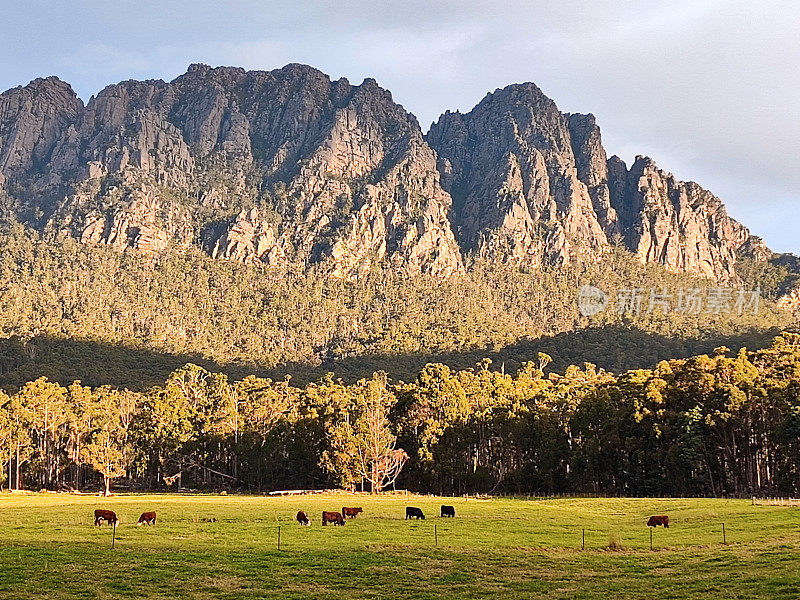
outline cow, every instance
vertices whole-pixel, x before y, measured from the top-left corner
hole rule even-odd
[[[114,511],[100,509],[96,509],[94,515],[95,513],[95,520],[94,524],[97,526],[102,526],[103,522],[107,522],[111,525],[117,525],[119,522],[117,516]]]
[[[350,518],[357,518],[358,514],[363,512],[363,509],[360,507],[342,507],[342,514],[345,519]]]
[[[149,525],[156,525],[156,512],[150,512],[143,512],[140,517],[137,523],[137,526],[140,526],[144,524]]]
[[[424,520],[425,518],[424,514],[420,508],[414,507],[406,507],[406,517],[405,515],[406,520],[413,518],[420,519]]]
[[[311,523],[309,518],[305,512],[303,511],[298,511],[297,516],[296,514],[296,519],[300,525],[305,526],[310,526]]]
[[[342,516],[339,512],[335,512],[323,511],[322,516],[322,526],[326,526],[328,522],[334,525],[344,526],[345,524],[344,518]]]
[[[453,506],[447,505],[442,505],[441,508],[441,517],[449,517],[454,518],[455,516],[455,510]]]
[[[659,516],[651,516],[648,521],[647,524],[648,527],[656,527],[662,524],[665,528],[669,528],[669,517],[665,515],[661,515]]]

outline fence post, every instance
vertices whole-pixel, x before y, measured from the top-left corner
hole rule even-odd
[[[582,529],[582,550],[585,550],[585,529]]]
[[[725,524],[723,521],[722,525],[723,539],[723,544],[726,545],[726,537]]]
[[[113,524],[112,535],[112,549],[114,549],[115,545],[115,540],[116,524],[116,520]]]
[[[652,552],[653,548],[653,527],[651,527],[649,528],[650,532],[650,549]]]
[[[438,546],[438,533],[437,524],[434,525],[435,542],[435,546],[439,547]]]
[[[277,535],[277,550],[280,551],[281,537],[281,528],[282,527],[278,526]]]

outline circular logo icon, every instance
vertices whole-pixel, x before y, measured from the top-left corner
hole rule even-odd
[[[584,285],[579,288],[578,301],[579,312],[582,316],[589,317],[594,315],[602,311],[606,308],[608,301],[608,297],[603,291],[596,287],[589,285]]]

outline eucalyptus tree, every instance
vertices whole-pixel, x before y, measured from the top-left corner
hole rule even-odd
[[[16,395],[20,412],[26,423],[33,445],[33,458],[36,462],[38,484],[42,487],[53,487],[61,482],[61,468],[66,466],[65,456],[69,434],[70,408],[66,400],[66,389],[42,377],[34,381],[26,383]]]
[[[397,448],[397,440],[389,416],[397,400],[389,387],[384,373],[377,373],[370,379],[362,379],[348,389],[347,398],[349,402],[341,418],[334,421],[328,431],[329,443],[328,460],[333,471],[347,473],[351,479],[356,475],[369,482],[372,493],[378,493],[395,482],[408,458],[408,454],[401,448]]]
[[[232,384],[232,392],[236,399],[239,418],[238,428],[234,433],[235,448],[237,461],[234,467],[234,476],[249,476],[262,488],[267,470],[274,475],[278,467],[283,466],[288,454],[285,447],[286,440],[275,439],[278,434],[291,431],[301,412],[299,402],[299,391],[289,385],[289,378],[278,382],[257,377],[251,375]]]
[[[12,435],[11,416],[9,413],[9,397],[0,389],[0,484],[7,482],[10,489],[12,478],[12,470],[13,448]]]

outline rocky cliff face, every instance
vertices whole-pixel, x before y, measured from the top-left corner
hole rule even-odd
[[[517,263],[537,265],[544,261],[559,263],[569,261],[579,253],[599,257],[608,246],[607,234],[601,225],[597,210],[601,211],[603,222],[616,223],[616,217],[609,205],[607,184],[591,167],[602,147],[592,141],[593,130],[588,123],[575,122],[581,165],[579,170],[570,133],[570,119],[558,111],[556,105],[531,83],[506,88],[489,95],[468,114],[446,113],[432,127],[426,139],[438,153],[444,186],[454,197],[456,231],[463,247],[484,256]],[[593,187],[591,196],[587,182]]]
[[[607,158],[593,115],[563,114],[533,83],[511,86],[487,95],[469,114],[445,113],[432,127],[426,139],[437,152],[444,186],[453,196],[456,231],[462,246],[479,254],[537,266],[543,261],[566,262],[580,256],[599,259],[611,244],[622,243],[643,262],[662,264],[670,271],[692,273],[724,282],[734,279],[737,254],[765,255],[770,251],[743,226],[729,217],[721,201],[695,183],[684,183],[657,168],[652,160],[639,157],[630,169],[617,157]]]
[[[564,114],[533,84],[513,85],[488,95],[469,114],[445,113],[424,137],[416,120],[371,78],[356,87],[344,79],[334,81],[311,67],[293,64],[270,72],[194,65],[175,81],[126,81],[106,88],[84,105],[67,84],[55,78],[39,79],[0,95],[0,218],[16,218],[50,234],[68,234],[86,243],[158,252],[170,247],[200,246],[214,257],[273,265],[325,262],[335,276],[355,277],[381,263],[407,273],[427,272],[446,277],[463,269],[463,255],[473,252],[488,259],[527,266],[602,258],[612,244],[624,244],[643,261],[662,264],[669,270],[694,273],[724,282],[734,278],[737,252],[767,256],[770,251],[727,215],[721,201],[695,184],[680,182],[641,157],[629,168],[616,157],[608,159],[593,115]]]
[[[46,230],[66,232],[85,242],[158,251],[172,245],[200,244],[217,257],[279,264],[284,260],[305,261],[329,260],[335,275],[352,276],[386,260],[407,273],[424,271],[447,276],[462,268],[461,256],[448,219],[451,197],[440,187],[435,155],[425,141],[416,119],[393,101],[391,95],[370,79],[355,87],[343,79],[335,82],[313,68],[294,64],[270,73],[195,65],[175,81],[130,81],[107,87],[84,107],[67,85],[53,78],[3,94],[0,136],[0,174],[16,185],[21,218]]]
[[[678,182],[674,176],[659,169],[650,158],[638,157],[627,172],[623,162],[615,158],[616,181],[612,185],[612,205],[618,209],[627,247],[643,262],[662,264],[671,272],[689,272],[722,282],[727,282],[734,278],[737,255],[743,253],[762,258],[769,253],[761,240],[751,235],[745,227],[729,217],[722,202],[711,193],[693,182]]]

